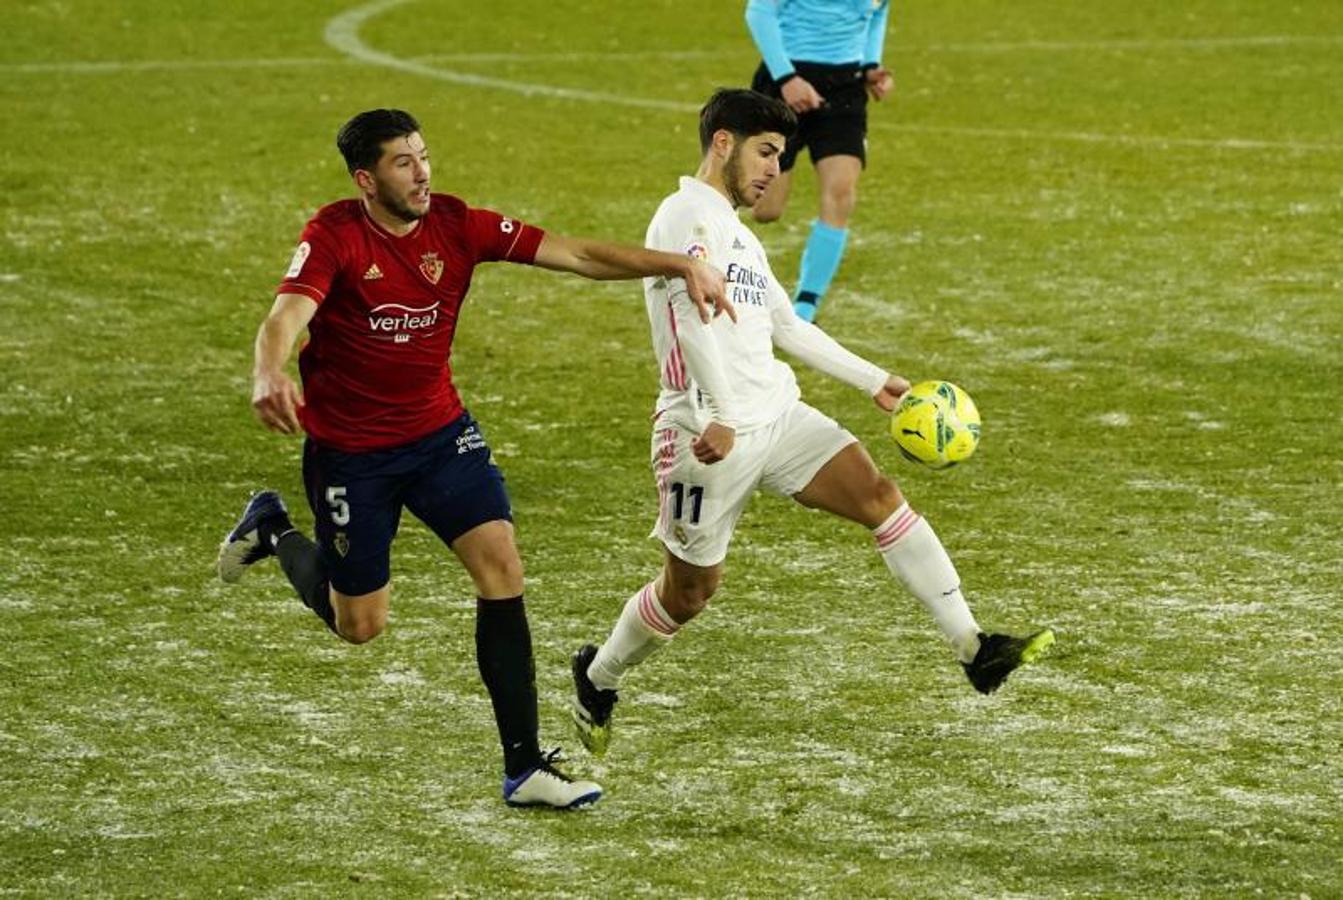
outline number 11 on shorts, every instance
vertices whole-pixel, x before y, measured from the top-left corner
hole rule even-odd
[[[688,491],[682,482],[672,482],[669,487],[673,497],[672,519],[679,520],[683,517],[686,496],[690,498],[691,512],[689,520],[690,524],[694,525],[699,523],[704,490],[703,486],[691,486]]]

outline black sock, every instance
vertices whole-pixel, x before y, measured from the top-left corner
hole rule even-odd
[[[264,545],[274,550],[278,537],[295,529],[287,515],[279,514],[262,519],[257,526],[259,538]]]
[[[332,632],[336,634],[335,615],[330,599],[329,583],[322,564],[320,551],[316,544],[300,532],[291,529],[272,544],[281,566],[303,603],[319,617]],[[263,529],[262,540],[269,539]]]
[[[818,301],[818,296],[816,293],[808,291],[802,291],[797,294],[795,301],[797,303],[805,303],[815,306]]]
[[[522,596],[500,600],[477,599],[476,640],[478,668],[491,697],[504,755],[505,773],[513,778],[539,763],[537,694],[531,640]]]

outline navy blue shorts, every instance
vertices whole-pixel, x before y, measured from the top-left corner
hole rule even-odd
[[[812,84],[825,100],[825,106],[799,116],[797,132],[787,141],[780,159],[780,169],[785,172],[792,169],[801,150],[805,147],[809,152],[813,163],[828,156],[843,155],[856,156],[865,166],[867,137],[867,90],[864,70],[855,65],[831,65],[793,61],[796,73]],[[781,91],[775,84],[766,66],[762,63],[753,77],[752,90],[781,99]]]
[[[390,546],[397,532],[403,506],[424,523],[448,546],[468,530],[490,521],[513,519],[502,472],[492,463],[490,450],[479,428],[469,414],[465,414],[438,431],[401,447],[362,453],[348,453],[318,445],[309,438],[304,447],[303,473],[309,504],[314,514],[317,539],[332,588],[350,597],[381,589],[390,579]]]

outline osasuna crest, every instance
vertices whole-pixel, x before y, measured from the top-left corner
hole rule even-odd
[[[437,284],[441,277],[444,267],[443,261],[439,259],[436,252],[430,252],[422,255],[421,262],[419,268],[426,278],[433,284]]]
[[[335,551],[343,558],[348,554],[350,546],[347,533],[342,531],[335,534],[333,542]]]

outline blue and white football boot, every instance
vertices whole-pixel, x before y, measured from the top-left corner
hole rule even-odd
[[[251,565],[266,557],[274,555],[274,549],[261,538],[259,526],[264,520],[274,517],[288,518],[287,510],[278,493],[271,490],[262,490],[251,496],[238,522],[221,544],[216,565],[219,576],[225,583],[236,583]]]
[[[570,810],[595,803],[602,795],[602,788],[594,782],[571,779],[554,767],[553,763],[558,760],[560,752],[558,747],[542,756],[540,764],[522,773],[515,778],[505,777],[503,784],[503,796],[506,803],[513,807],[547,807],[565,810]]]

